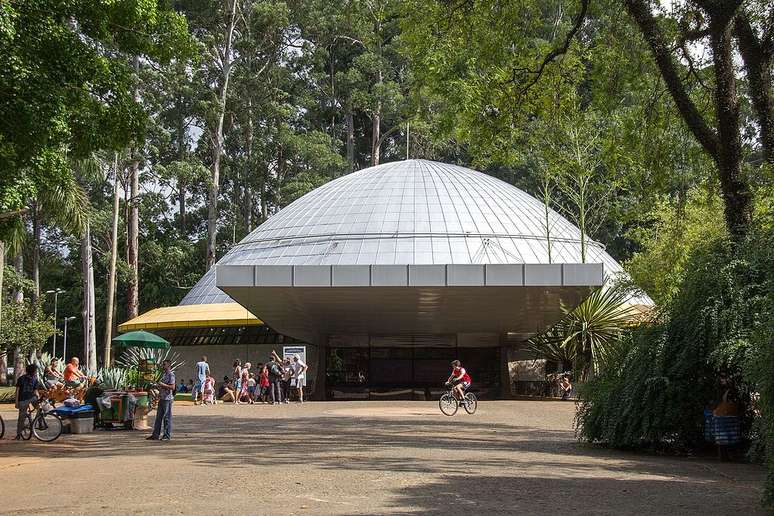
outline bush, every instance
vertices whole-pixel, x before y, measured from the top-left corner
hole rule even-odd
[[[774,257],[770,251],[774,242],[770,228],[754,230],[747,242],[734,245],[725,239],[707,243],[692,253],[685,267],[686,273],[673,298],[653,324],[637,329],[625,338],[610,356],[606,369],[579,390],[580,401],[576,421],[579,437],[584,440],[628,448],[686,449],[698,446],[702,439],[703,409],[719,400],[719,376],[724,373],[731,381],[742,405],[747,408],[743,421],[743,431],[759,440],[756,444],[768,458],[769,478],[766,491],[767,503],[774,501],[774,355],[772,347],[774,292]],[[754,418],[758,432],[752,432]]]

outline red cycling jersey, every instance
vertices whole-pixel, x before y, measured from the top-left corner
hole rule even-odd
[[[453,378],[458,378],[462,375],[461,381],[469,383],[472,383],[472,380],[470,376],[463,367],[454,367],[452,373]]]

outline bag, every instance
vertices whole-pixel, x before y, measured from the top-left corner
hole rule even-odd
[[[272,362],[269,366],[269,374],[274,380],[278,379],[281,375],[281,372],[278,365],[276,363]]]

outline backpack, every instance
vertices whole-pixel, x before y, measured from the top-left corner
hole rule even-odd
[[[278,365],[274,362],[272,362],[268,367],[269,376],[273,379],[275,380],[279,377],[280,377],[282,373],[281,372]]]

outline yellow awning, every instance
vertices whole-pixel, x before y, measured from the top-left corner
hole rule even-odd
[[[147,330],[196,327],[211,327],[261,325],[264,323],[236,302],[230,303],[204,304],[184,305],[152,309],[135,318],[118,325],[118,331],[122,333],[127,331],[143,329]]]

